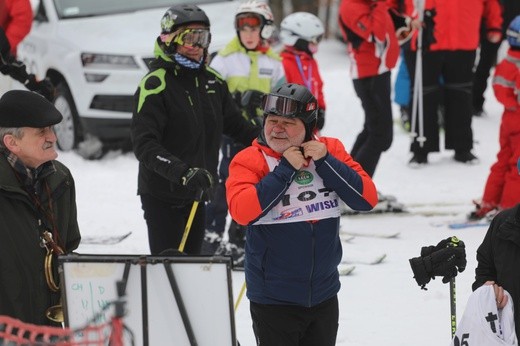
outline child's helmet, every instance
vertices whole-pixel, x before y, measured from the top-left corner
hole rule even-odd
[[[265,40],[269,39],[272,35],[275,28],[273,20],[274,18],[271,10],[267,3],[253,0],[244,3],[239,6],[236,12],[235,19],[235,28],[238,32],[239,26],[239,20],[245,16],[250,15],[254,16],[255,14],[260,20],[260,34],[261,38]]]
[[[520,47],[520,16],[516,16],[511,22],[506,32],[507,40],[511,47]]]
[[[284,45],[293,46],[295,45],[298,39],[300,39],[317,44],[323,36],[324,32],[324,27],[320,19],[313,14],[306,12],[296,12],[289,15],[282,20],[280,27],[280,39]]]

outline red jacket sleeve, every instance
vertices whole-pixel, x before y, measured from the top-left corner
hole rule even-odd
[[[492,84],[495,96],[500,103],[503,104],[506,110],[513,111],[517,109],[518,105],[516,84],[516,80],[518,77],[518,70],[516,66],[506,60],[502,60],[497,66],[493,78]]]
[[[239,152],[232,160],[229,167],[229,176],[226,182],[226,196],[230,214],[235,221],[242,225],[246,225],[260,216],[262,212],[262,208],[258,199],[256,185],[261,179],[269,173],[269,169],[261,151],[254,146],[250,146]]]
[[[483,16],[485,20],[487,30],[496,30],[501,31],[503,23],[502,8],[498,0],[485,0],[484,7],[484,11]]]
[[[370,3],[363,1],[344,0],[340,13],[341,21],[355,33],[366,41],[373,42],[373,37],[382,42],[386,40],[386,19],[388,8],[385,2],[381,1]]]
[[[16,56],[16,47],[31,30],[33,15],[31,5],[29,0],[6,0],[6,6],[8,14],[6,23],[1,23],[4,28],[11,47],[11,53]]]

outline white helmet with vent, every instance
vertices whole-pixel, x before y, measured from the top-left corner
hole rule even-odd
[[[308,42],[317,43],[320,41],[324,33],[324,27],[322,22],[316,15],[306,12],[296,12],[289,15],[283,19],[280,25],[280,39],[284,45],[294,46],[299,38]]]

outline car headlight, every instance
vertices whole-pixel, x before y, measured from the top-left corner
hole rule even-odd
[[[118,55],[102,54],[86,53],[82,53],[81,58],[83,66],[86,67],[101,69],[138,69],[139,67],[133,57],[128,55]]]

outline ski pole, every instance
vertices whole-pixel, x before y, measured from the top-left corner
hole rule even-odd
[[[451,336],[453,340],[453,338],[456,332],[457,325],[456,316],[456,286],[455,277],[454,277],[450,279],[450,303],[451,325]],[[458,246],[459,240],[456,236],[451,236],[451,242],[447,245],[454,247]]]
[[[235,312],[236,312],[243,296],[245,292],[246,288],[246,281],[244,281],[236,301],[234,308]]]
[[[457,326],[456,315],[456,287],[455,278],[450,279],[450,302],[451,324],[451,334],[452,340],[455,335]]]
[[[423,113],[423,83],[422,76],[423,72],[422,65],[422,37],[423,29],[422,24],[424,17],[424,0],[416,0],[414,3],[421,25],[418,30],[417,39],[416,61],[415,68],[414,86],[413,95],[412,110],[411,131],[410,135],[413,137],[417,137],[417,142],[419,142],[420,147],[423,147],[426,140],[424,136]],[[418,121],[419,133],[416,132],[415,128]]]
[[[181,242],[178,249],[179,252],[183,252],[193,221],[197,208],[199,203],[202,198],[203,190],[198,190],[190,212],[185,228]]]

